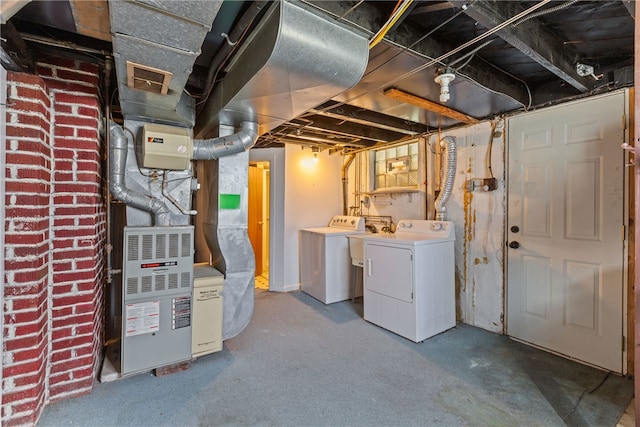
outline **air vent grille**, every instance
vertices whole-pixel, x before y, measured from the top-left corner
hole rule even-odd
[[[153,235],[149,234],[146,234],[142,236],[142,259],[146,260],[150,260],[153,259]]]
[[[127,61],[127,86],[132,89],[136,89],[159,94],[166,95],[168,92],[170,82],[172,77],[172,73],[167,71]]]
[[[127,295],[133,295],[138,294],[138,278],[136,277],[129,277],[127,280],[127,286],[126,291]]]
[[[153,282],[153,277],[151,276],[143,276],[141,279],[141,293],[148,293],[153,291],[152,280]]]
[[[176,226],[174,227],[125,227],[125,246],[124,251],[126,255],[124,269],[123,284],[126,288],[123,291],[125,302],[134,300],[138,301],[143,297],[147,299],[155,299],[167,294],[175,295],[177,291],[189,291],[193,285],[193,246],[194,242],[192,226]]]
[[[169,275],[169,284],[168,288],[171,289],[177,289],[178,287],[178,274],[176,273],[172,273],[170,274]]]
[[[182,252],[181,256],[183,257],[187,257],[191,255],[190,251],[191,245],[191,234],[187,233],[183,233],[182,236]]]
[[[129,235],[127,240],[128,244],[127,257],[127,261],[135,261],[139,259],[139,235]]]
[[[161,258],[165,258],[166,256],[166,235],[164,234],[160,234],[156,236],[156,248],[155,246],[156,254],[156,258],[160,259]]]
[[[183,288],[187,288],[191,287],[191,273],[189,272],[182,272],[181,275],[181,287]]]
[[[177,258],[179,255],[179,234],[170,234],[169,237],[169,258]]]
[[[155,291],[162,291],[166,290],[166,275],[156,275],[155,278]]]

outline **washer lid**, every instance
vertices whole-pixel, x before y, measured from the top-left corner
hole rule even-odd
[[[331,227],[316,227],[314,228],[305,228],[300,230],[303,231],[317,234],[328,235],[340,235],[361,234],[365,234],[364,229],[363,231],[359,231],[348,229],[337,228]]]

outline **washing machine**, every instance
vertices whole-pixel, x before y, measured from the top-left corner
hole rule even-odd
[[[349,241],[347,236],[359,233],[365,234],[365,223],[364,218],[352,216],[338,215],[332,218],[327,227],[307,228],[300,230],[300,272],[301,290],[309,295],[326,304],[347,300],[351,298],[351,258],[349,250]]]
[[[415,342],[419,342],[455,326],[454,233],[454,223],[446,221],[420,220],[400,220],[394,233],[364,234],[363,239],[364,279],[364,319],[379,326]]]

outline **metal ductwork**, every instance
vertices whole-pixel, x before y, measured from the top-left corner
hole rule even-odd
[[[122,201],[125,205],[134,207],[153,214],[155,226],[164,226],[169,225],[170,219],[170,213],[165,203],[159,199],[139,192],[128,187],[125,182],[125,173],[129,148],[128,139],[123,130],[118,124],[112,122],[110,126],[110,145],[109,152],[110,160],[109,164],[110,184],[110,189],[115,199]]]
[[[240,126],[240,131],[230,136],[224,136],[203,140],[193,140],[193,151],[192,160],[210,160],[246,151],[254,145],[258,137],[258,127],[257,123],[249,122],[243,122]]]
[[[210,138],[217,135],[219,125],[236,126],[243,121],[258,122],[260,135],[341,93],[359,82],[368,62],[368,41],[364,34],[359,34],[328,16],[322,16],[289,1],[278,1],[271,5],[257,26],[248,37],[225,70],[225,78],[216,86],[196,121],[195,134],[196,138]]]
[[[441,168],[441,190],[435,201],[436,219],[442,221],[446,219],[446,209],[445,205],[449,198],[452,192],[455,179],[457,158],[456,149],[456,141],[454,137],[450,136],[446,136],[440,140],[440,146],[446,151],[446,161]]]
[[[194,100],[183,91],[203,42],[223,2],[198,0],[181,1],[169,0],[141,0],[111,1],[109,3],[112,36],[120,102],[123,116],[145,121],[158,121],[192,127],[194,123],[195,111]]]

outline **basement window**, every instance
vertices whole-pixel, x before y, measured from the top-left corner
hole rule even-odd
[[[375,178],[373,187],[377,190],[398,187],[413,187],[417,186],[419,182],[418,167],[419,160],[418,149],[418,142],[411,143],[381,150],[375,150],[373,158]]]

